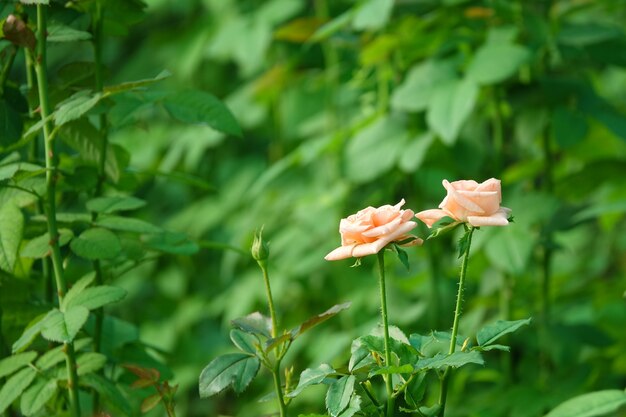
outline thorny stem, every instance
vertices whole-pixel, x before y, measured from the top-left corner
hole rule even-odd
[[[451,337],[449,351],[450,356],[455,352],[459,321],[461,315],[466,275],[470,249],[471,245],[472,235],[475,229],[471,226],[466,226],[467,244],[463,256],[459,280],[455,311]],[[441,382],[441,387],[439,400],[439,404],[441,407],[439,417],[444,417],[447,395],[448,384],[451,372],[451,368],[449,366],[444,372]]]
[[[61,254],[58,239],[58,230],[56,220],[56,191],[57,169],[54,147],[54,143],[51,139],[52,128],[49,117],[50,113],[48,91],[46,47],[47,13],[44,5],[37,4],[37,47],[35,63],[35,70],[37,79],[41,118],[44,122],[43,128],[44,136],[45,154],[47,199],[45,208],[46,212],[52,258],[52,262],[60,307],[68,287],[65,280]],[[78,378],[74,346],[72,342],[64,344],[68,377],[68,386],[71,410],[74,417],[81,417],[78,395]]]
[[[387,309],[385,277],[384,262],[384,249],[377,253],[378,262],[379,282],[381,301],[381,312],[383,324],[385,356],[385,366],[391,366],[391,356],[389,330]],[[392,375],[388,374],[385,378],[385,382],[387,397],[387,408],[386,413],[387,417],[393,416],[395,399],[393,395],[392,379]]]
[[[272,339],[276,337],[278,328],[276,315],[267,268],[267,260],[261,260],[257,261],[262,271],[266,292],[270,312],[272,328],[271,329],[271,333]],[[287,406],[284,399],[280,373],[280,367],[282,356],[285,352],[283,350],[282,354],[277,354],[276,360],[274,366],[270,368],[273,376],[275,390],[278,398],[280,413],[280,417],[287,417]]]

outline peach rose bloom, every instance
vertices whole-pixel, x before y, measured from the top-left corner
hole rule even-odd
[[[436,222],[446,216],[450,217],[460,222],[464,222],[476,227],[485,226],[508,226],[508,219],[511,209],[504,207],[500,207],[501,199],[501,181],[491,178],[480,184],[472,180],[464,180],[449,182],[443,179],[443,185],[447,191],[447,195],[437,209],[432,209],[419,212],[415,216],[422,221],[430,228]]]
[[[401,246],[412,246],[422,244],[422,240],[407,233],[416,227],[417,223],[411,220],[415,214],[411,209],[400,210],[405,203],[404,199],[394,206],[386,205],[376,208],[370,206],[340,221],[341,246],[324,256],[326,260],[339,260],[354,257],[358,258],[369,255],[376,254],[388,244],[395,241],[401,241],[412,238],[413,240]]]

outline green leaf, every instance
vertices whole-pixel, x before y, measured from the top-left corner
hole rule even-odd
[[[411,68],[408,73],[403,83],[395,89],[391,98],[391,105],[394,109],[411,112],[417,112],[426,110],[436,90],[437,86],[453,79],[456,78],[454,67],[450,61],[428,60]]]
[[[368,379],[376,375],[402,374],[410,374],[414,371],[414,367],[409,364],[406,364],[398,366],[390,366],[380,367],[371,371],[368,376]]]
[[[54,314],[54,309],[44,314],[42,314],[35,318],[31,321],[18,339],[12,346],[12,352],[14,353],[19,352],[29,346],[41,331],[48,317]]]
[[[466,253],[469,257],[469,253],[470,237],[473,232],[472,229],[468,228],[464,223],[465,231],[463,235],[459,240],[458,245],[458,254],[457,258],[459,259],[463,257]]]
[[[62,309],[65,310],[75,297],[81,293],[89,286],[93,283],[96,277],[96,272],[90,272],[82,277],[72,285],[69,290],[65,296],[63,300]]]
[[[9,146],[20,139],[21,135],[22,135],[23,125],[22,119],[19,113],[4,99],[0,97],[0,148]]]
[[[254,312],[242,318],[239,318],[231,321],[231,325],[239,329],[244,332],[252,334],[260,335],[268,338],[271,337],[271,318],[264,316],[258,312]]]
[[[470,349],[472,350],[476,350],[482,352],[488,351],[495,350],[510,352],[510,346],[503,345],[497,344],[493,344],[495,345],[481,346],[475,346]]]
[[[142,220],[134,218],[115,216],[109,215],[105,217],[99,217],[95,223],[98,226],[113,230],[136,233],[149,234],[162,233],[162,229],[152,224]]]
[[[57,126],[59,126],[80,118],[95,106],[103,97],[102,93],[97,93],[91,96],[91,91],[83,90],[76,93],[69,98],[59,104],[55,114],[55,122]]]
[[[366,0],[359,5],[355,14],[352,25],[355,30],[377,30],[382,28],[387,24],[392,12],[394,1],[392,0]]]
[[[117,387],[117,386],[110,382],[110,381],[95,373],[90,373],[79,378],[79,383],[84,386],[94,389],[123,415],[128,416],[134,415],[131,407],[127,399]]]
[[[292,391],[286,394],[286,397],[293,398],[300,394],[305,388],[310,386],[319,384],[323,382],[328,376],[335,374],[335,370],[331,366],[327,364],[322,364],[316,368],[307,368],[301,373],[299,381],[297,387]]]
[[[484,346],[489,345],[496,341],[499,338],[507,334],[514,332],[521,327],[530,324],[531,318],[513,321],[499,320],[482,328],[477,335],[477,341],[479,345]]]
[[[584,394],[568,400],[564,402],[551,411],[544,417],[592,417],[601,416],[616,412],[626,404],[626,392],[619,390],[604,390]]]
[[[18,372],[8,379],[0,391],[0,414],[4,412],[12,403],[16,399],[27,389],[34,379],[38,371],[30,367],[27,367]]]
[[[257,339],[252,335],[248,333],[242,331],[238,329],[232,329],[230,332],[230,338],[234,345],[241,350],[246,353],[255,354],[257,350],[255,343],[258,343]]]
[[[104,306],[110,304],[120,301],[126,296],[127,292],[125,289],[119,287],[104,285],[85,289],[74,297],[65,305],[67,309],[70,309],[77,306],[81,306],[90,310],[94,310]]]
[[[427,122],[431,130],[440,136],[444,143],[450,146],[455,143],[462,126],[471,113],[476,103],[479,90],[476,84],[470,79],[464,80],[451,80],[438,86],[433,93],[433,96],[429,105],[427,115]]]
[[[9,273],[13,273],[17,257],[19,246],[22,239],[24,222],[23,214],[17,205],[11,202],[3,203],[0,207],[0,269]]]
[[[410,139],[400,156],[400,159],[398,165],[401,170],[406,173],[411,173],[419,169],[423,162],[430,147],[434,140],[434,135],[430,132],[426,132],[413,139]]]
[[[367,367],[374,364],[375,362],[367,345],[364,344],[360,338],[353,340],[351,347],[351,355],[348,368],[350,372],[354,372]]]
[[[171,76],[171,72],[164,70],[155,77],[153,78],[127,82],[112,86],[108,86],[104,88],[105,93],[109,93],[114,94],[137,89],[147,86],[167,78]]]
[[[28,351],[10,356],[4,359],[0,360],[0,378],[7,376],[11,374],[17,370],[25,366],[34,360],[37,356],[37,352],[32,351]]]
[[[457,368],[472,363],[480,365],[484,365],[484,361],[480,352],[476,351],[465,352],[461,351],[457,351],[452,354],[448,354],[440,353],[431,358],[420,359],[415,366],[415,370],[419,371],[420,370],[439,369],[445,367],[450,367]]]
[[[106,364],[107,358],[106,356],[100,353],[94,352],[88,352],[81,355],[76,359],[77,367],[77,372],[78,376],[82,376],[100,369]]]
[[[214,129],[227,134],[242,137],[242,132],[236,120],[228,108],[224,104],[211,94],[201,91],[193,90],[174,93],[166,97],[163,104],[171,116],[180,121],[186,123],[205,123]]]
[[[266,351],[264,352],[270,352],[271,350],[283,345],[283,343],[287,342],[288,341],[293,340],[291,333],[285,333],[281,335],[274,338],[270,338],[266,341],[264,350]]]
[[[394,244],[394,248],[398,257],[398,258],[403,265],[406,269],[408,272],[410,269],[410,265],[408,260],[408,256],[405,250],[404,250],[399,246]]]
[[[92,260],[105,259],[110,259],[115,257],[121,252],[122,248],[118,237],[112,232],[103,228],[92,228],[85,231],[71,242],[70,247],[75,254],[86,259]]]
[[[357,412],[361,411],[361,397],[355,394],[350,398],[350,401],[347,408],[342,411],[338,416],[339,417],[350,417],[354,416]]]
[[[20,405],[21,413],[26,416],[30,416],[35,414],[40,411],[47,402],[53,397],[56,392],[58,387],[57,380],[53,379],[48,380],[46,379],[40,379],[23,394],[20,401]]]
[[[64,345],[61,345],[51,350],[50,350],[44,354],[36,361],[35,366],[41,371],[45,371],[51,368],[55,365],[61,362],[65,359]],[[92,343],[92,338],[82,338],[74,341],[74,347],[75,351],[79,351],[87,346]]]
[[[89,211],[104,214],[108,214],[119,211],[125,211],[134,210],[145,206],[146,202],[138,198],[131,196],[111,196],[107,197],[98,197],[87,201],[86,206]]]
[[[340,304],[332,306],[331,308],[320,314],[312,317],[308,319],[303,323],[297,327],[291,330],[291,334],[293,339],[294,339],[308,330],[313,327],[331,318],[340,312],[350,307],[351,301],[346,303]]]
[[[60,138],[72,148],[80,153],[81,157],[86,161],[98,166],[101,160],[102,144],[102,137],[98,130],[87,120],[82,119],[63,125],[61,131]],[[108,144],[106,151],[105,171],[108,177],[117,183],[119,181],[124,164],[124,160],[121,156],[120,148],[116,145]]]
[[[391,337],[390,340],[390,347],[391,353],[397,357],[401,365],[414,363],[417,357],[417,351],[410,345]],[[379,356],[384,357],[385,350],[384,343],[384,338],[381,336],[368,335],[359,338],[358,340],[371,351],[379,354]],[[395,364],[384,364],[387,366],[391,366]]]
[[[66,25],[58,24],[48,25],[48,34],[46,38],[47,42],[68,42],[90,40],[92,36],[89,32],[78,30]]]
[[[21,3],[29,5],[40,4],[45,5],[49,5],[50,0],[20,0]]]
[[[51,253],[50,240],[49,234],[47,232],[42,235],[34,238],[25,245],[20,252],[20,256],[27,258],[31,258],[38,259],[50,256]],[[58,230],[59,234],[58,243],[60,247],[66,246],[74,236],[72,230],[64,228]]]
[[[335,381],[329,388],[326,397],[326,408],[332,417],[336,417],[348,407],[350,400],[354,391],[355,376],[349,375],[350,376],[345,376]]]
[[[198,244],[190,240],[185,234],[166,231],[158,234],[152,235],[144,241],[147,247],[164,253],[168,253],[178,255],[191,255],[196,254],[199,250]]]
[[[404,118],[395,116],[382,116],[358,131],[349,141],[345,149],[346,172],[349,178],[360,183],[371,181],[383,175],[395,165],[407,141],[408,136]]]
[[[46,317],[41,333],[44,338],[50,341],[62,343],[71,343],[88,318],[89,312],[85,307],[79,306],[75,306],[63,312],[56,309],[52,310],[52,314]]]
[[[468,67],[467,72],[467,77],[477,83],[486,85],[501,82],[515,74],[524,63],[527,62],[530,56],[530,52],[527,48],[511,43],[499,43],[491,42],[485,44],[478,49]]]
[[[207,365],[203,370],[199,379],[199,390],[201,398],[207,398],[220,392],[232,384],[236,393],[241,393],[257,374],[260,366],[260,362],[257,357],[241,353],[237,353],[219,356]]]

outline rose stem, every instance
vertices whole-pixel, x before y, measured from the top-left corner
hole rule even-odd
[[[270,313],[272,326],[271,333],[272,338],[275,338],[277,334],[277,321],[273,299],[269,280],[267,259],[257,261],[262,271]],[[277,354],[275,365],[270,370],[273,376],[275,390],[277,395],[280,409],[280,417],[287,417],[287,406],[284,400],[280,372],[280,368],[282,356],[283,355]]]
[[[467,244],[463,256],[461,267],[455,311],[451,337],[449,351],[450,356],[455,352],[459,321],[461,313],[465,279],[466,275],[472,236],[474,228],[466,225],[466,234]],[[451,368],[447,367],[443,375],[441,382],[441,387],[439,401],[441,408],[439,417],[443,417],[445,410],[448,384],[451,372]]]
[[[381,312],[383,324],[384,336],[385,362],[385,366],[391,366],[391,356],[389,331],[386,296],[385,276],[384,257],[384,249],[377,253],[378,263],[379,281],[381,301]],[[387,408],[386,413],[387,417],[393,416],[394,412],[394,406],[395,398],[393,397],[392,374],[388,374],[384,377],[387,395]]]
[[[45,5],[37,4],[37,45],[35,64],[35,70],[37,79],[41,118],[43,122],[45,153],[47,201],[46,208],[47,220],[51,251],[53,271],[55,278],[60,309],[62,307],[63,299],[67,290],[67,285],[64,275],[62,260],[58,239],[58,232],[56,220],[56,191],[57,169],[51,123],[49,118],[50,110],[48,91],[46,48],[47,16]],[[78,396],[78,378],[74,346],[72,342],[66,342],[64,346],[68,379],[68,386],[71,410],[74,417],[79,417],[81,413]]]

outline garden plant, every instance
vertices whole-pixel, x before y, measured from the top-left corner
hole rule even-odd
[[[0,416],[117,417],[292,416],[573,417],[626,416],[626,2],[613,0],[0,0]]]

